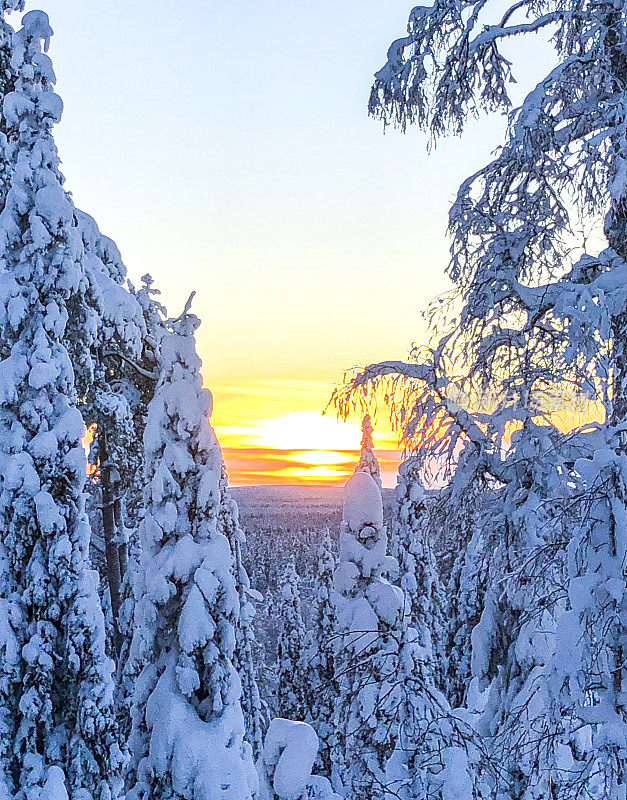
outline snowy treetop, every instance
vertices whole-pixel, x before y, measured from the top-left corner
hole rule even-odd
[[[365,524],[380,528],[383,524],[383,506],[381,492],[374,478],[368,472],[356,472],[348,481],[345,487],[345,492],[343,510],[343,520],[352,531],[359,531]]]

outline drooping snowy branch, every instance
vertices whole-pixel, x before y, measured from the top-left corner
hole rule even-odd
[[[402,440],[407,450],[412,452],[425,463],[434,459],[443,464],[451,462],[462,442],[469,441],[481,455],[482,463],[498,479],[505,479],[500,459],[492,441],[474,415],[446,395],[446,389],[455,388],[447,378],[438,374],[435,353],[432,363],[417,364],[389,361],[370,365],[352,377],[345,386],[335,390],[331,400],[345,419],[358,402],[366,408],[370,394],[382,396],[389,411],[392,422],[402,428]]]
[[[510,110],[508,87],[513,67],[498,48],[510,35],[527,36],[548,24],[557,64],[512,113],[508,138],[494,160],[463,182],[449,216],[453,240],[449,274],[458,287],[463,303],[456,339],[465,344],[463,356],[473,374],[490,384],[501,384],[509,375],[509,388],[525,386],[527,392],[572,379],[578,386],[590,382],[611,355],[615,420],[624,416],[627,389],[623,389],[626,358],[623,352],[625,247],[627,224],[627,118],[625,114],[625,14],[611,3],[511,3],[505,10],[490,0],[454,3],[437,0],[432,7],[417,7],[411,12],[407,36],[391,45],[386,66],[377,74],[369,104],[373,114],[402,127],[415,123],[438,137],[452,131],[460,133],[468,119],[481,110]],[[578,258],[582,246],[577,234],[580,217],[604,220],[604,230],[610,249]],[[600,275],[604,289],[594,285]]]

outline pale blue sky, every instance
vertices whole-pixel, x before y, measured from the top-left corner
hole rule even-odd
[[[345,367],[385,357],[404,357],[412,339],[425,335],[417,313],[446,284],[443,275],[448,246],[444,236],[448,207],[460,180],[483,163],[502,135],[502,122],[494,118],[475,125],[463,140],[447,141],[429,156],[419,132],[382,134],[381,125],[367,117],[366,106],[372,73],[382,65],[389,42],[403,32],[411,3],[406,0],[286,0],[166,3],[162,0],[42,0],[27,7],[47,10],[55,33],[51,50],[66,111],[56,135],[69,187],[79,205],[94,215],[104,231],[118,242],[132,277],[151,271],[174,312],[192,289],[199,291],[195,309],[204,321],[199,340],[208,383],[237,385],[244,377],[337,379]],[[530,73],[537,55],[526,47]]]

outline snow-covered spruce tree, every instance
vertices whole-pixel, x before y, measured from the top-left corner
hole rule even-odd
[[[306,636],[302,614],[298,575],[295,568],[294,558],[290,555],[280,577],[278,598],[280,621],[277,658],[278,664],[277,706],[279,717],[303,722],[308,717],[306,681],[307,677],[305,660]]]
[[[557,645],[552,655],[549,685],[559,700],[555,704],[560,714],[557,721],[565,730],[560,743],[565,742],[553,771],[566,785],[565,797],[591,796],[606,799],[625,796],[627,784],[627,731],[625,691],[627,667],[625,656],[627,648],[627,593],[625,589],[627,557],[627,461],[619,433],[611,446],[599,447],[591,458],[580,459],[574,464],[577,480],[575,496],[576,510],[574,533],[567,547],[568,602],[556,622]],[[533,774],[537,798],[547,789],[547,777],[536,769]]]
[[[160,372],[160,353],[161,341],[168,332],[165,307],[159,301],[159,291],[155,289],[150,275],[144,275],[139,290],[129,281],[128,291],[139,308],[143,324],[138,357],[118,339],[113,340],[115,345],[108,360],[117,377],[114,382],[108,381],[108,392],[117,391],[123,400],[128,397],[128,404],[120,403],[122,409],[128,408],[131,413],[130,424],[127,416],[123,415],[124,429],[132,428],[134,440],[127,453],[120,453],[121,431],[117,426],[109,427],[108,442],[113,436],[116,447],[108,448],[113,475],[121,492],[114,497],[116,538],[124,540],[117,546],[124,557],[120,559],[120,609],[117,627],[119,639],[116,702],[118,714],[118,728],[120,739],[126,749],[131,727],[131,708],[135,687],[135,675],[128,673],[127,664],[134,631],[135,588],[141,580],[141,547],[139,527],[144,514],[145,490],[145,453],[144,438],[149,406],[154,396]],[[92,457],[96,464],[100,442],[96,441]],[[123,294],[116,305],[120,306],[127,298]],[[113,415],[109,420],[105,417],[103,422],[117,421]]]
[[[322,774],[330,777],[333,773],[334,731],[333,721],[339,692],[335,666],[335,638],[337,629],[336,614],[333,599],[333,577],[337,562],[328,529],[319,548],[316,575],[314,585],[315,597],[314,601],[315,607],[314,625],[308,643],[306,654],[307,679],[306,680],[309,714],[319,739],[318,760]]]
[[[389,575],[396,572],[397,562],[387,554],[387,534],[384,526],[381,493],[373,477],[361,470],[352,476],[346,486],[340,540],[339,563],[334,575],[334,595],[336,603],[337,627],[335,662],[340,692],[335,721],[340,778],[347,788],[349,800],[362,800],[383,797],[385,793],[385,766],[395,746],[398,726],[397,712],[400,701],[400,691],[397,680],[405,603],[403,592],[388,580]]]
[[[400,426],[408,455],[407,469],[400,472],[391,549],[396,557],[415,566],[400,522],[404,516],[420,529],[425,523],[438,532],[438,557],[441,564],[444,553],[449,564],[445,580],[447,587],[446,660],[438,665],[438,670],[446,670],[445,682],[449,700],[455,708],[464,702],[471,678],[471,650],[470,633],[480,616],[487,577],[482,571],[484,565],[475,551],[478,546],[483,554],[483,542],[477,535],[475,512],[478,498],[488,493],[482,488],[484,483],[504,481],[503,465],[494,452],[500,446],[485,432],[485,419],[478,420],[461,406],[450,402],[444,393],[449,384],[438,361],[440,352],[428,353],[423,363],[384,362],[372,365],[353,377],[348,385],[334,393],[333,400],[345,419],[357,404],[360,408],[376,394],[372,391],[382,390],[393,421]],[[422,510],[420,482],[429,478],[434,464],[439,467],[438,482],[449,481],[449,485],[440,490],[428,509]],[[410,595],[413,581],[406,565],[400,574]],[[419,503],[408,502],[412,484],[418,496]],[[436,618],[433,632],[438,640],[438,627]],[[450,659],[450,669],[445,669]]]
[[[263,738],[267,725],[267,708],[260,695],[257,677],[257,667],[258,649],[253,624],[255,613],[255,604],[263,599],[259,593],[252,589],[248,575],[242,559],[242,547],[245,543],[245,534],[240,525],[238,505],[230,495],[228,488],[228,477],[226,466],[223,461],[220,482],[220,503],[218,521],[219,530],[226,536],[229,542],[234,561],[236,586],[240,600],[240,612],[237,627],[233,663],[240,677],[242,685],[242,694],[241,701],[245,724],[246,738],[252,744],[254,758],[258,758],[263,744]]]
[[[361,797],[364,785],[368,787],[366,796],[400,797],[404,800],[470,800],[481,796],[482,783],[476,769],[481,757],[471,719],[467,714],[453,711],[437,685],[441,669],[432,644],[435,636],[430,627],[442,623],[441,612],[429,606],[440,607],[441,597],[434,603],[434,588],[429,579],[436,578],[435,567],[426,542],[420,553],[430,568],[417,571],[409,553],[399,551],[405,540],[397,533],[397,543],[402,565],[413,567],[400,577],[408,585],[406,590],[392,585],[380,577],[366,588],[365,595],[378,617],[379,644],[385,643],[385,649],[371,655],[357,645],[355,673],[362,671],[361,686],[354,709],[355,739],[351,756],[359,762],[357,768],[361,784],[356,784],[352,767],[344,774],[353,796]],[[415,464],[410,460],[403,465],[397,524],[416,524],[414,514],[424,501],[424,492],[419,485]],[[360,520],[356,508],[364,509],[364,498],[375,499],[372,482],[352,495],[362,505],[345,508],[344,519],[355,519],[352,529],[358,529],[361,521],[374,516],[372,512]],[[411,601],[407,590],[415,589],[417,572],[430,602],[422,603],[416,613],[417,627],[411,627]],[[385,544],[379,541],[380,552],[364,559],[362,569],[380,568],[386,560],[389,567],[396,567],[395,559],[385,556]],[[366,608],[356,606],[349,610],[356,635],[370,634],[374,618],[359,627],[358,619]],[[352,672],[350,655],[337,653],[336,662],[340,667]],[[358,553],[354,542],[341,541],[340,560],[345,552]],[[375,662],[368,679],[363,680],[364,660],[369,657]],[[382,743],[377,753],[368,753],[373,741]],[[376,723],[366,717],[369,709],[375,709]],[[366,767],[358,761],[365,755]],[[340,607],[347,601],[338,599]],[[342,695],[346,688],[340,683]],[[382,507],[375,514],[382,515]]]
[[[136,599],[133,636],[126,673],[136,677],[131,710],[132,727],[129,745],[132,761],[128,779],[128,796],[134,799],[241,800],[256,794],[256,781],[250,745],[244,741],[244,721],[240,702],[241,682],[232,664],[239,605],[231,548],[218,526],[222,461],[219,446],[209,422],[212,397],[203,387],[193,334],[199,321],[185,311],[160,342],[160,378],[148,411],[144,441],[146,453],[145,515],[140,526],[142,549],[140,565],[134,576]]]
[[[138,290],[130,281],[127,288],[141,310],[143,321],[143,331],[141,339],[140,354],[137,360],[129,362],[129,353],[118,355],[118,370],[122,366],[121,362],[126,361],[128,369],[125,373],[131,384],[132,400],[130,404],[133,414],[133,426],[136,436],[142,444],[139,453],[132,455],[138,466],[133,475],[125,473],[124,515],[126,523],[133,531],[137,528],[143,515],[144,494],[143,489],[143,471],[145,453],[143,445],[143,433],[145,429],[148,407],[154,395],[159,375],[161,341],[168,331],[167,326],[167,310],[159,299],[160,291],[154,287],[154,280],[148,273],[141,277],[142,285]]]
[[[141,478],[143,474],[143,435],[147,406],[154,392],[157,376],[158,343],[163,331],[164,308],[152,297],[151,278],[139,292],[126,280],[126,271],[116,244],[100,233],[95,222],[86,214],[77,211],[85,248],[84,263],[92,285],[97,321],[94,368],[82,394],[81,409],[86,423],[94,434],[90,452],[92,505],[98,512],[97,521],[102,533],[105,562],[102,571],[108,586],[112,623],[117,652],[128,645],[127,638],[122,630],[127,624],[119,618],[124,593],[128,605],[128,588],[123,585],[130,549],[134,546],[141,507]],[[76,315],[70,319],[73,328],[80,328],[81,322]],[[118,655],[119,664],[124,663],[125,655]]]
[[[463,480],[451,480],[451,484],[442,492],[435,506],[440,517],[439,521],[450,538],[450,549],[453,561],[446,585],[446,637],[442,665],[445,694],[454,708],[469,704],[469,693],[472,677],[472,632],[481,617],[491,562],[493,544],[500,534],[500,527],[493,521],[500,500],[496,492],[487,490],[485,484],[490,478],[482,475],[464,474],[464,465],[460,465],[456,471]]]
[[[0,599],[3,623],[0,644],[0,763],[2,796],[19,798],[45,796],[54,790],[59,798],[67,791],[72,798],[109,798],[117,794],[119,759],[114,737],[112,661],[106,656],[104,626],[95,576],[89,567],[89,527],[84,506],[86,462],[81,440],[84,432],[71,361],[65,345],[70,304],[79,304],[89,288],[83,265],[83,242],[71,202],[65,192],[51,129],[61,116],[62,100],[52,91],[55,79],[50,59],[42,51],[52,33],[46,14],[30,11],[12,42],[11,65],[15,75],[14,89],[3,98],[3,117],[17,134],[7,144],[4,156],[11,166],[11,180],[0,222],[0,370],[2,374],[0,404],[0,530]]]
[[[509,798],[571,797],[580,790],[592,791],[598,775],[591,782],[590,759],[596,763],[596,745],[587,740],[563,681],[554,679],[553,663],[573,662],[570,646],[564,646],[570,589],[565,544],[582,523],[578,513],[573,514],[573,497],[564,480],[574,459],[562,434],[530,420],[513,436],[510,456],[505,463],[512,477],[496,494],[497,501],[489,514],[489,527],[478,533],[484,541],[488,566],[482,613],[472,632],[471,686],[485,693],[486,702],[478,725],[486,739],[493,765],[498,765],[494,790]],[[593,444],[583,441],[581,453]]]
[[[425,493],[422,479],[430,477],[419,456],[411,456],[401,465],[396,492],[397,505],[393,521],[392,551],[400,564],[401,585],[412,600],[412,625],[418,630],[426,621],[431,632],[438,686],[442,688],[451,706],[455,708],[466,705],[472,677],[472,631],[481,616],[494,547],[501,533],[497,520],[500,498],[495,486],[499,483],[486,474],[474,443],[456,444],[458,452],[447,486]],[[418,569],[415,580],[411,577],[417,563],[426,564]],[[412,530],[421,532],[417,541],[413,534],[407,539]],[[447,456],[437,447],[439,459]],[[429,458],[428,453],[423,451],[422,458]],[[402,541],[406,544],[396,551]]]
[[[452,710],[445,696],[436,686],[437,664],[424,645],[425,633],[406,626],[402,634],[398,671],[395,677],[400,699],[397,711],[398,729],[394,751],[386,764],[385,779],[388,796],[409,800],[479,800],[487,795],[488,787],[480,772],[481,758],[480,741],[474,730],[472,715],[462,710]]]
[[[67,347],[74,371],[80,410],[93,438],[89,456],[90,468],[90,513],[94,526],[93,549],[109,595],[107,620],[113,631],[113,652],[117,653],[124,638],[119,630],[118,619],[122,587],[128,556],[129,528],[136,529],[137,513],[133,507],[138,493],[132,491],[142,473],[143,455],[142,442],[145,406],[155,386],[154,359],[145,364],[144,354],[149,336],[139,298],[126,279],[126,271],[119,250],[112,240],[102,234],[93,218],[78,209],[73,211],[83,242],[82,264],[88,284],[82,302],[68,302]]]
[[[391,552],[398,562],[400,587],[404,592],[407,605],[406,611],[408,625],[416,631],[418,644],[425,660],[432,664],[436,672],[435,683],[440,687],[443,682],[445,623],[444,615],[445,611],[444,595],[430,537],[428,502],[426,493],[422,485],[419,464],[410,457],[400,465],[395,496],[395,511],[392,523],[391,538]]]
[[[362,420],[362,433],[360,457],[358,464],[355,471],[361,471],[366,472],[372,476],[381,491],[382,486],[379,462],[374,452],[374,447],[372,435],[374,431],[371,421],[370,414],[365,414]]]

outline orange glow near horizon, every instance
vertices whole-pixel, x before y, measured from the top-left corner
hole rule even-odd
[[[278,379],[252,382],[247,385],[236,387],[217,386],[213,388],[214,410],[212,421],[222,447],[232,485],[309,485],[342,486],[351,475],[359,457],[361,430],[358,414],[347,422],[339,421],[332,408],[322,415],[333,387],[326,382]],[[401,456],[396,435],[386,418],[374,419],[374,435],[375,451],[380,461],[384,487],[394,487]],[[597,404],[588,404],[585,408],[567,407],[552,415],[553,423],[564,432],[577,428],[591,421],[603,421],[603,409]]]
[[[325,382],[277,380],[253,382],[243,387],[213,387],[214,409],[212,421],[222,447],[232,485],[312,485],[342,486],[351,475],[359,457],[361,430],[359,417],[346,422],[339,421],[332,410],[322,415],[333,387]],[[375,425],[375,448],[381,464],[384,485],[394,486],[400,456],[397,447],[397,441],[388,424]]]

